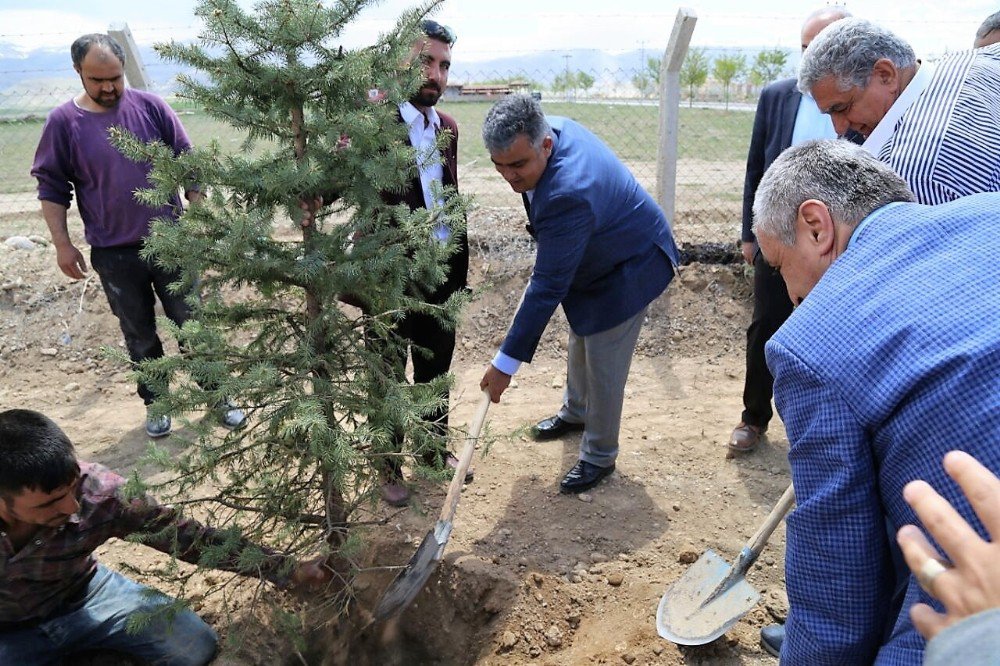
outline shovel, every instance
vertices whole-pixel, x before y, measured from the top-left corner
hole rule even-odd
[[[794,502],[794,488],[789,485],[758,531],[742,549],[732,566],[709,548],[664,594],[658,606],[656,619],[659,636],[681,645],[703,645],[720,637],[759,602],[760,593],[744,579],[744,575],[760,554],[770,536]]]
[[[490,400],[489,393],[485,391],[469,429],[465,445],[461,453],[438,520],[433,529],[427,533],[416,552],[402,571],[384,592],[373,613],[372,623],[379,623],[406,609],[423,587],[441,559],[452,529],[452,520],[456,511],[466,473],[471,463],[477,441],[484,423]]]

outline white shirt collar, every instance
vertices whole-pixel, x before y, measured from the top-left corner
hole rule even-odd
[[[428,107],[426,115],[416,108],[411,102],[407,101],[399,105],[399,112],[404,121],[408,126],[412,126],[417,120],[426,118],[435,130],[439,130],[441,126],[440,118],[434,107]],[[424,129],[423,125],[420,129]]]
[[[928,86],[934,74],[934,64],[929,62],[922,62],[918,68],[912,79],[887,112],[866,140],[862,147],[877,158],[883,147],[893,134],[899,121],[920,95]]]

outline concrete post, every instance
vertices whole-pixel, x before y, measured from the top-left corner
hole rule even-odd
[[[673,225],[674,223],[678,150],[678,122],[680,98],[680,72],[697,19],[694,10],[682,7],[678,10],[671,35],[661,63],[659,99],[659,144],[657,156],[657,176],[656,199]]]
[[[128,85],[133,88],[144,90],[149,90],[150,83],[138,48],[127,24],[114,24],[109,27],[108,34],[116,40],[123,48],[126,54],[125,73]]]

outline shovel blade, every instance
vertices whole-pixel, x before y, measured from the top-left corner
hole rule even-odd
[[[381,622],[404,610],[415,598],[436,568],[437,562],[441,560],[450,532],[451,525],[439,520],[434,529],[427,533],[417,550],[403,569],[384,592],[373,613],[373,622]]]
[[[730,564],[712,550],[708,550],[664,593],[657,610],[657,630],[660,636],[680,645],[702,645],[717,639],[727,631],[746,613],[757,605],[760,595],[741,575],[726,589],[710,601],[707,600],[732,570]]]

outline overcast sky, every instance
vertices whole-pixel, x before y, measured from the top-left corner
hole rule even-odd
[[[557,51],[579,48],[594,48],[616,53],[646,48],[651,54],[664,50],[679,6],[655,0],[445,0],[434,18],[453,27],[460,37],[454,52],[455,59],[481,60],[535,51]],[[153,2],[127,0],[1,0],[0,5],[0,39],[26,49],[42,46],[67,47],[79,33],[106,30],[111,23],[127,22],[138,42],[150,44],[169,39],[188,39],[197,36],[198,26],[193,14],[196,0],[168,0]],[[971,48],[975,31],[984,18],[1000,8],[995,0],[944,2],[940,0],[870,0],[845,3],[851,11],[886,26],[910,41],[919,56]],[[797,0],[708,0],[686,4],[699,16],[691,43],[696,46],[764,46],[797,47],[799,26],[806,13],[828,3],[821,1],[814,4]],[[384,0],[368,10],[343,41],[349,47],[364,44],[390,25],[401,9],[416,4],[405,0]],[[254,0],[241,0],[241,5],[252,7]]]

